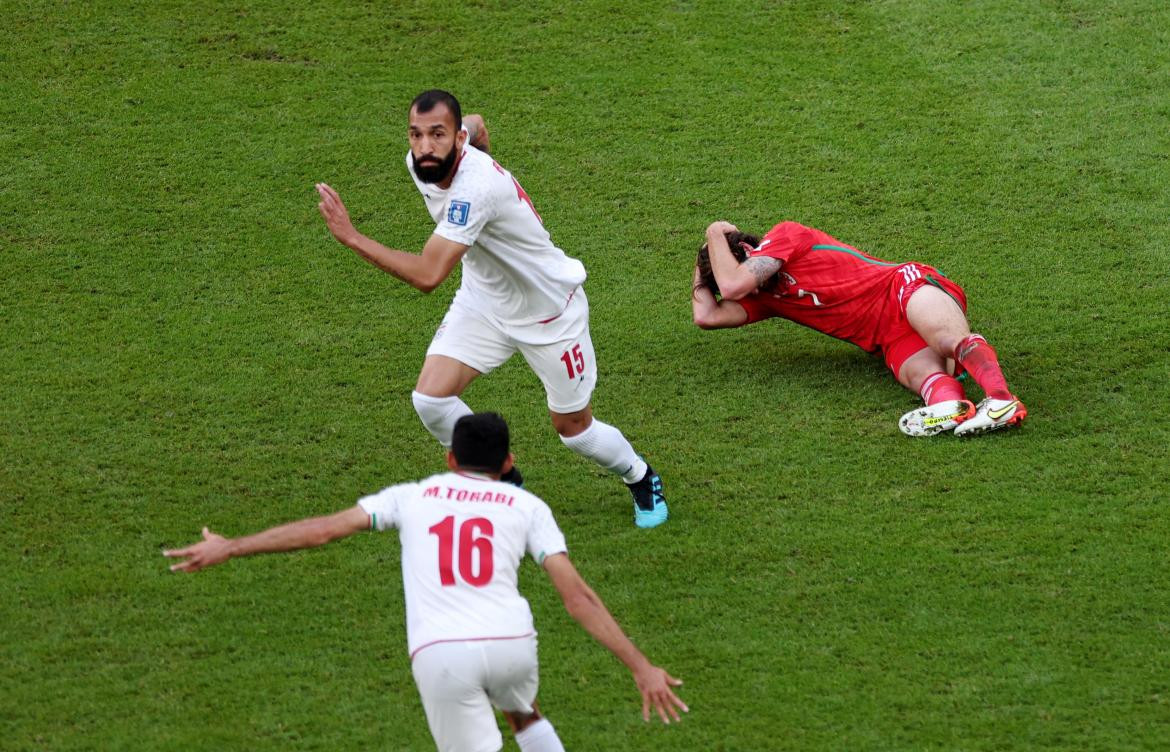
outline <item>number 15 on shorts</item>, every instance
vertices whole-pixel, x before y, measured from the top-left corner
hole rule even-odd
[[[570,349],[565,351],[560,358],[566,367],[568,378],[571,380],[582,375],[585,368],[585,358],[580,344],[576,344]]]

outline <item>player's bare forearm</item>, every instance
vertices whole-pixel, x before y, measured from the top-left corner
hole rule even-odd
[[[632,670],[649,665],[648,661],[626,636],[600,599],[580,576],[566,554],[561,553],[547,557],[542,564],[561,597],[567,611],[581,626]]]
[[[628,668],[642,697],[642,714],[645,721],[649,720],[652,711],[658,715],[664,724],[681,720],[678,711],[689,712],[689,708],[675,693],[672,688],[682,685],[682,681],[673,677],[663,668],[653,665],[649,660],[627,637],[598,596],[583,581],[575,593],[562,593],[566,608],[570,614],[593,637],[604,646]]]
[[[368,528],[370,517],[359,507],[353,507],[336,514],[306,519],[277,526],[249,536],[233,539],[215,534],[205,527],[202,541],[183,548],[163,551],[164,556],[183,560],[170,567],[172,571],[192,572],[226,562],[230,559],[264,553],[278,553],[316,547]]]
[[[693,322],[702,329],[716,328],[710,324],[718,308],[718,301],[708,288],[696,283],[692,289],[692,306]]]
[[[663,669],[652,664],[626,636],[601,600],[583,580],[566,555],[562,553],[545,558],[544,566],[560,595],[569,614],[592,636],[627,666],[633,676],[643,700],[643,718],[648,721],[652,708],[666,724],[672,718],[679,721],[678,708],[685,712],[689,709],[671,688],[682,684],[681,680],[672,677]]]
[[[333,236],[341,243],[375,266],[420,290],[428,293],[440,285],[468,247],[435,235],[430,239],[420,255],[390,248],[357,231],[350,219],[348,212],[336,190],[324,183],[319,183],[315,186],[320,198],[319,210]]]
[[[251,535],[235,539],[232,543],[231,550],[232,557],[238,557],[266,553],[277,553],[321,546],[331,542],[344,534],[334,523],[333,515],[321,517],[311,518],[285,524]]]
[[[744,308],[737,302],[717,299],[707,287],[699,285],[693,288],[692,297],[692,311],[694,324],[703,329],[711,329],[732,328],[740,326],[747,322],[747,314]]]
[[[565,601],[566,610],[585,630],[619,659],[633,673],[643,670],[651,665],[648,659],[627,637],[598,596],[586,585],[578,592],[568,597]]]
[[[435,269],[424,260],[422,256],[390,248],[369,237],[360,234],[350,243],[345,243],[354,252],[373,265],[421,291],[429,293],[441,283],[447,274],[438,275]]]

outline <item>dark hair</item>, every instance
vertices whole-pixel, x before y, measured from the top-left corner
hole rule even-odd
[[[725,234],[731,253],[738,263],[744,263],[750,251],[759,245],[760,237],[737,231]],[[699,249],[697,263],[700,279],[699,285],[707,287],[714,295],[721,295],[711,267],[708,246],[705,242]],[[766,290],[772,289],[778,282],[778,273],[765,282],[760,288]]]
[[[460,104],[452,94],[443,90],[433,89],[421,93],[415,97],[410,106],[410,110],[415,110],[420,113],[427,113],[440,104],[445,105],[454,117],[456,132],[462,128],[462,118]]]
[[[452,449],[458,466],[463,469],[496,474],[500,472],[509,452],[509,429],[503,418],[494,412],[484,412],[463,416],[455,424],[452,437]]]

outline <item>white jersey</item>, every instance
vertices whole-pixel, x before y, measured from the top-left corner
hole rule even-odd
[[[566,551],[565,540],[545,502],[523,489],[478,475],[450,472],[419,481],[392,486],[357,502],[371,517],[371,529],[381,531],[396,527],[399,531],[409,651],[412,657],[423,647],[443,641],[513,638],[536,634],[529,605],[517,589],[517,570],[526,550],[539,564],[549,555]]]
[[[565,308],[572,293],[587,278],[583,264],[554,245],[529,198],[514,178],[487,154],[466,144],[450,187],[446,189],[420,181],[414,172],[410,152],[406,156],[406,164],[437,226],[434,232],[442,237],[470,247],[462,259],[462,281],[456,297],[510,327],[542,322],[559,315]]]

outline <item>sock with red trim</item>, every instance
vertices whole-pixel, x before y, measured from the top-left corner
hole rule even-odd
[[[919,392],[924,402],[927,406],[946,401],[967,399],[963,389],[957,379],[943,372],[935,372],[926,378],[921,385]]]
[[[982,335],[972,333],[955,346],[955,361],[962,365],[988,396],[997,399],[1013,399],[1001,370],[995,351]]]

